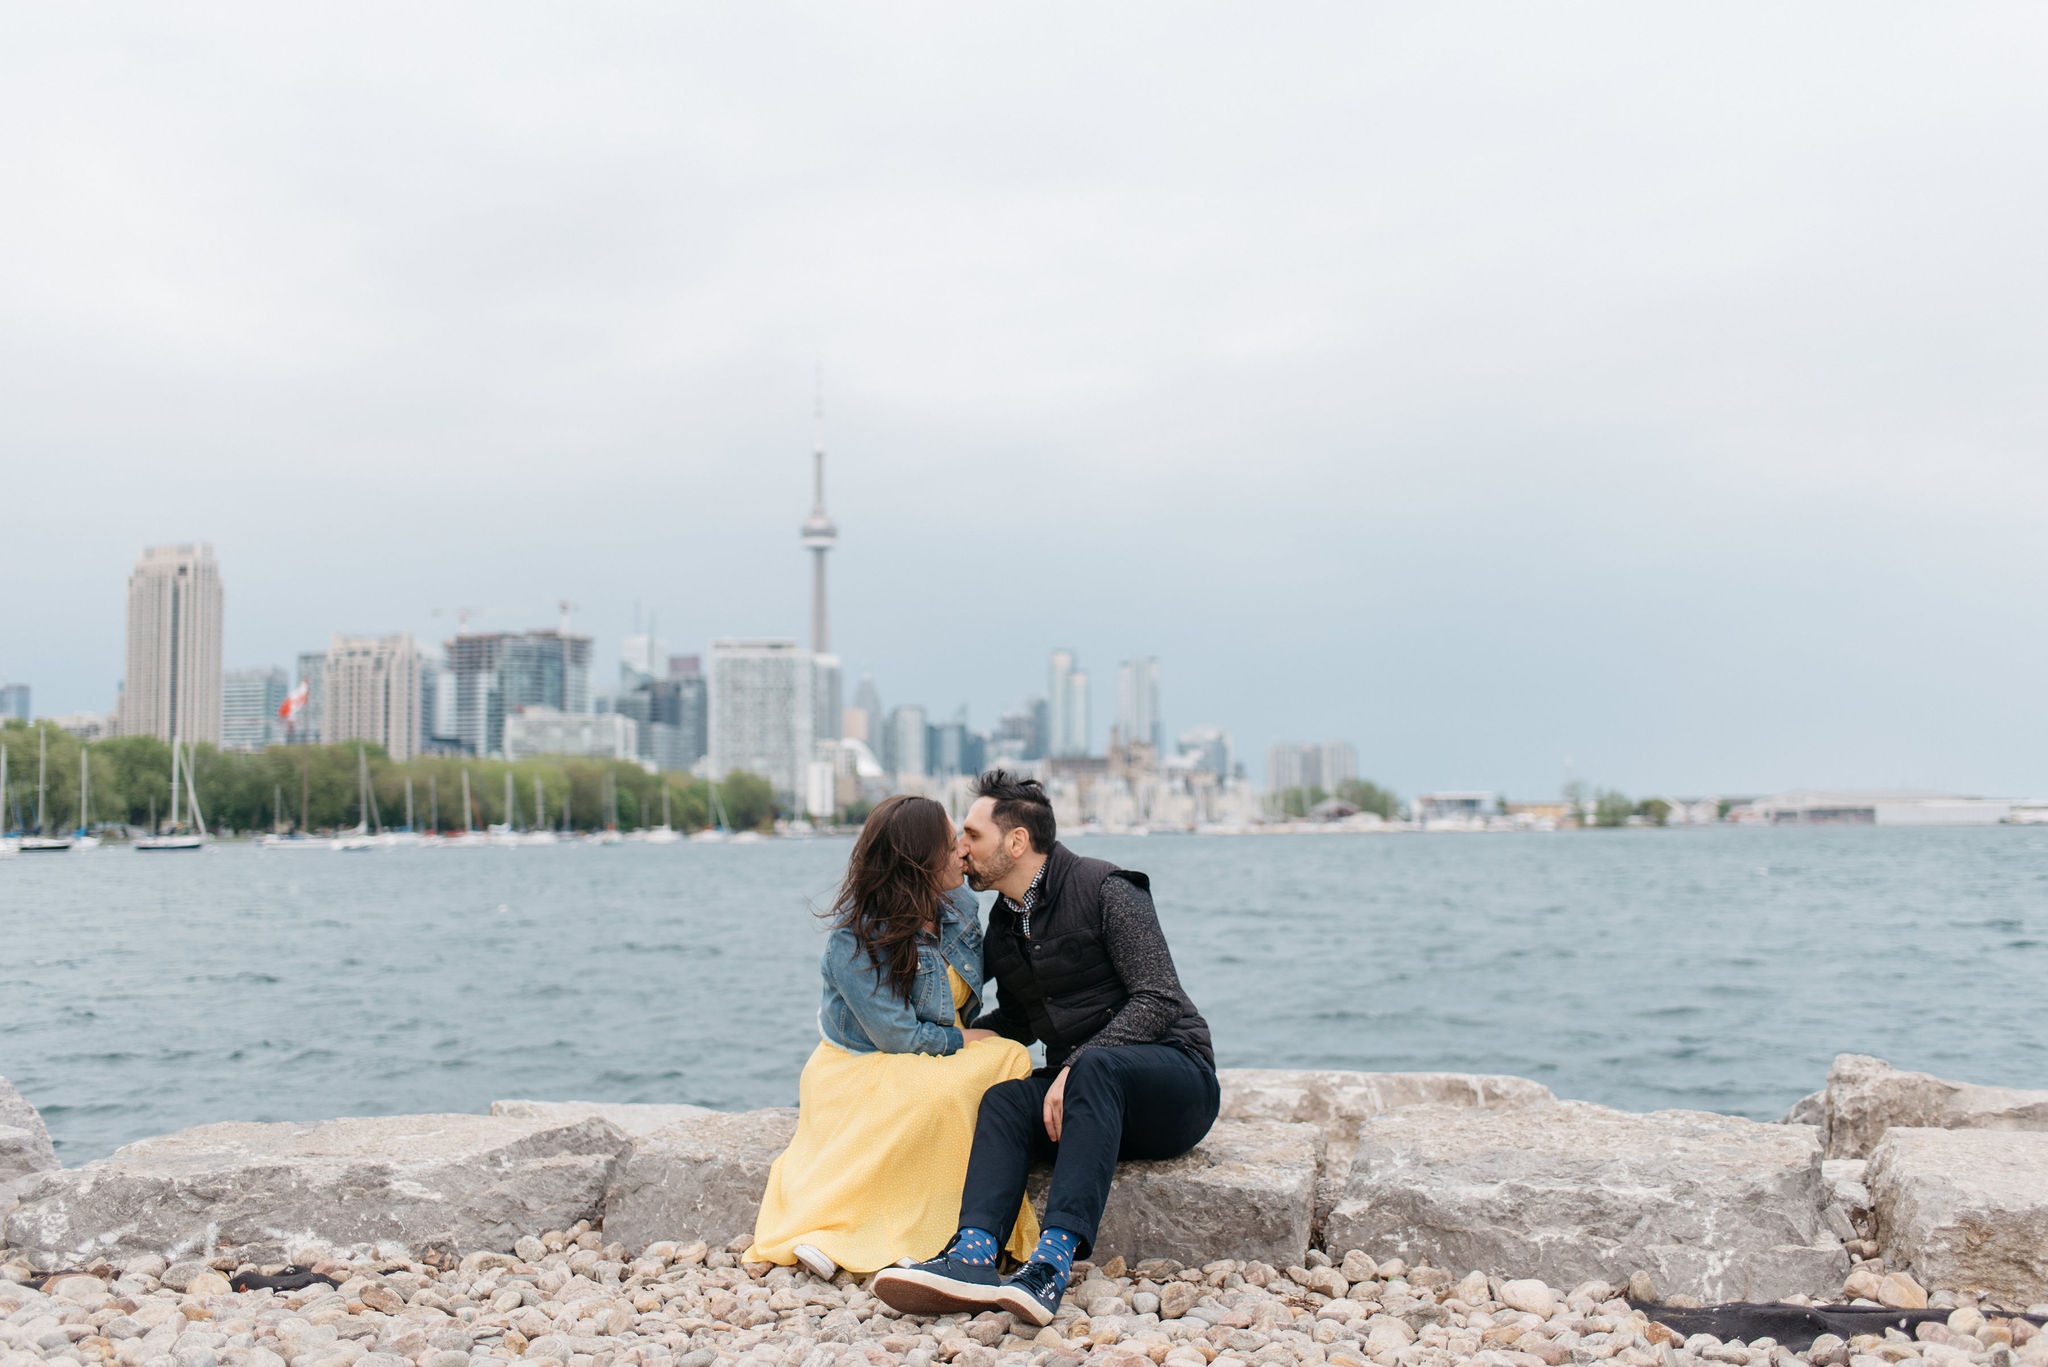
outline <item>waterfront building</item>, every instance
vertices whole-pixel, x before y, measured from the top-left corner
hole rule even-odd
[[[382,746],[392,761],[407,761],[421,752],[421,658],[412,634],[403,632],[380,637],[335,635],[327,653],[323,734],[327,744],[365,741]]]
[[[1782,825],[1856,825],[1893,826],[2036,824],[2040,804],[2007,798],[1972,797],[1921,791],[1854,791],[1796,790],[1757,798],[1733,806],[1728,814],[1731,822]]]
[[[306,701],[286,727],[286,742],[290,744],[315,745],[323,744],[323,719],[326,691],[326,656],[324,652],[301,652],[297,657],[294,676],[308,688]]]
[[[881,761],[885,770],[901,779],[913,775],[921,777],[930,773],[928,754],[929,735],[925,709],[921,705],[903,704],[891,709],[884,732]]]
[[[964,706],[952,720],[928,727],[926,749],[927,772],[933,776],[944,778],[980,774],[985,763],[988,742],[986,737],[970,729],[967,723],[967,714]]]
[[[813,733],[816,739],[840,739],[843,733],[844,721],[841,663],[835,654],[813,654],[813,685],[812,692],[814,712]]]
[[[1498,795],[1490,791],[1470,790],[1456,790],[1417,794],[1412,805],[1414,818],[1423,825],[1463,829],[1483,827],[1496,815],[1504,814],[1504,808]]]
[[[1228,731],[1219,726],[1204,724],[1192,728],[1180,735],[1176,744],[1180,755],[1193,757],[1197,767],[1219,778],[1229,777],[1231,770],[1231,737]]]
[[[286,670],[276,667],[257,667],[226,671],[223,681],[223,710],[221,744],[223,749],[254,752],[283,741],[285,725],[277,713],[291,688]]]
[[[878,693],[870,674],[863,673],[859,687],[855,691],[853,703],[843,711],[841,738],[860,741],[872,748],[880,745],[882,727],[885,719]]]
[[[592,644],[591,637],[548,628],[520,633],[462,633],[445,643],[449,667],[455,676],[455,736],[464,751],[485,757],[502,753],[505,718],[519,707],[544,706],[575,715],[590,712],[589,668]]]
[[[1138,742],[1150,745],[1155,753],[1163,752],[1164,734],[1160,716],[1159,665],[1156,657],[1141,657],[1120,662],[1118,676],[1118,732],[1125,743]]]
[[[1091,725],[1088,675],[1077,666],[1074,651],[1062,649],[1052,652],[1049,664],[1048,693],[1049,755],[1062,758],[1084,756],[1090,753]]]
[[[630,718],[617,713],[566,713],[550,706],[537,704],[515,707],[505,719],[502,740],[504,759],[516,761],[547,755],[624,760],[638,759],[640,746],[637,723]]]
[[[146,547],[130,576],[128,586],[126,665],[120,703],[120,733],[219,745],[222,716],[222,582],[210,543],[194,543]]]
[[[622,695],[666,674],[666,656],[660,641],[650,632],[631,635],[624,638],[621,649],[619,690]]]
[[[46,721],[82,741],[90,742],[111,737],[116,734],[118,713],[72,712],[49,717]]]
[[[26,722],[31,719],[31,687],[25,683],[0,684],[0,718],[12,717]]]
[[[740,769],[768,778],[783,805],[794,810],[806,794],[806,766],[813,760],[814,655],[792,640],[722,639],[711,642],[707,683],[707,756],[710,775],[716,780]]]
[[[1356,750],[1342,740],[1308,744],[1282,743],[1269,747],[1267,754],[1267,787],[1270,792],[1281,792],[1295,788],[1321,788],[1330,793],[1341,783],[1357,778]]]

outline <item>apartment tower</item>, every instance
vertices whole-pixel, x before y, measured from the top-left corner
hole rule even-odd
[[[119,733],[194,743],[220,744],[223,715],[222,676],[222,584],[211,544],[201,542],[145,548],[129,579],[125,678],[119,708]]]

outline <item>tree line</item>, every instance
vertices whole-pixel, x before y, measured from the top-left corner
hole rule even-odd
[[[1400,808],[1398,799],[1392,790],[1384,788],[1370,781],[1355,778],[1340,781],[1334,794],[1316,785],[1286,789],[1276,795],[1280,814],[1293,817],[1306,817],[1315,807],[1333,795],[1362,812],[1372,812],[1389,821],[1397,819]]]
[[[635,762],[556,756],[511,762],[428,755],[397,763],[374,743],[360,746],[369,773],[372,808],[367,812],[359,798],[358,743],[318,746],[276,746],[254,753],[225,751],[203,744],[189,748],[194,786],[208,826],[238,830],[322,831],[352,827],[362,821],[388,829],[405,825],[409,779],[414,828],[458,831],[464,828],[463,777],[469,776],[470,824],[479,828],[507,821],[505,775],[512,775],[512,813],[524,828],[536,825],[536,780],[548,827],[593,830],[607,826],[613,802],[621,830],[660,824],[666,788],[672,825],[688,831],[713,824],[712,784],[680,772],[647,773]],[[7,757],[7,791],[0,794],[0,829],[31,829],[37,822],[38,730],[46,747],[44,812],[50,830],[69,830],[79,825],[80,748],[86,749],[89,825],[147,826],[170,815],[170,745],[152,737],[128,736],[87,743],[46,721],[32,725],[10,718],[0,730]],[[737,830],[770,828],[776,814],[772,786],[761,776],[738,771],[717,784],[716,795],[728,825]]]

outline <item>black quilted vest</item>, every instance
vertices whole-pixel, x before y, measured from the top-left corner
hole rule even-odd
[[[1018,917],[1000,897],[992,909],[984,949],[985,975],[996,982],[1003,1007],[1023,1010],[1032,1033],[1046,1045],[1047,1069],[1056,1071],[1072,1049],[1101,1030],[1130,997],[1108,956],[1102,932],[1102,884],[1113,875],[1149,892],[1149,879],[1144,873],[1121,869],[1106,860],[1080,857],[1056,841],[1047,862],[1033,914],[1031,938],[1025,942]],[[1214,1059],[1208,1026],[1183,991],[1181,1015],[1158,1042],[1181,1047],[1213,1069]]]

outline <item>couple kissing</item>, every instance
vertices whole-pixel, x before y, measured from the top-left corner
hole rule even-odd
[[[821,1038],[801,1073],[797,1132],[773,1165],[746,1260],[801,1265],[818,1277],[875,1272],[872,1293],[901,1313],[929,1315],[1004,1309],[1038,1326],[1052,1322],[1076,1258],[1089,1255],[1118,1160],[1179,1157],[1206,1136],[1218,1113],[1219,1089],[1208,1025],[1181,987],[1143,874],[1076,854],[1057,842],[1053,808],[1041,784],[996,770],[979,778],[974,802],[957,830],[941,803],[920,796],[891,796],[867,817],[830,914],[834,924],[822,958]],[[1032,1161],[1051,1161],[1053,1174],[1042,1227],[1024,1193]],[[969,888],[997,893],[985,935]],[[1027,1047],[1042,1043],[1046,1065],[1034,1071]],[[992,980],[997,1004],[984,1010],[981,994]],[[999,1265],[1005,1253],[1019,1266],[1005,1278]]]

